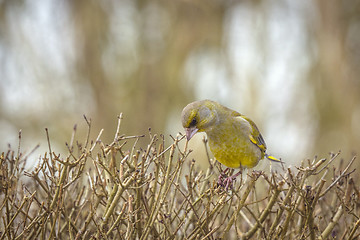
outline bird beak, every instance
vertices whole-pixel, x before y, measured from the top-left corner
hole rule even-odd
[[[196,133],[197,133],[198,129],[194,127],[192,128],[185,128],[186,136],[188,142]]]

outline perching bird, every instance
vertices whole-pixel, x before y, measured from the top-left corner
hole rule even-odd
[[[250,168],[255,167],[261,159],[265,157],[272,161],[282,162],[274,157],[266,154],[266,145],[263,138],[254,122],[245,116],[218,103],[210,100],[203,100],[190,103],[182,110],[182,124],[185,130],[188,142],[197,132],[206,132],[210,149],[217,161],[229,168],[240,168],[239,172],[232,176],[224,178],[224,173],[229,170],[227,168],[219,177],[219,184],[225,187],[226,189],[232,186],[232,182],[241,172],[241,167]]]

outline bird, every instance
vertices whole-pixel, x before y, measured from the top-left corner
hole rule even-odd
[[[278,162],[282,161],[266,153],[267,148],[264,139],[255,123],[252,120],[236,111],[224,106],[217,102],[210,100],[201,100],[190,103],[184,107],[181,116],[182,125],[185,131],[187,142],[198,132],[205,132],[207,136],[209,147],[216,160],[227,167],[219,176],[218,184],[228,189],[232,187],[232,184],[236,177],[241,174],[243,168],[252,168],[256,166],[261,159],[266,158],[272,161]],[[239,172],[231,176],[226,175],[230,168],[240,168]]]

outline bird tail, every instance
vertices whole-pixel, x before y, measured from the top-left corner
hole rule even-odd
[[[281,161],[281,159],[276,158],[273,156],[269,155],[265,153],[265,157],[269,160],[273,162],[283,163],[285,162]]]

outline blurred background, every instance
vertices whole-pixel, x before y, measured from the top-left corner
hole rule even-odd
[[[92,119],[92,133],[93,139],[103,127],[102,141],[109,144],[114,137],[118,115],[121,111],[124,117],[121,127],[121,133],[132,135],[147,134],[150,127],[152,133],[163,133],[167,142],[181,130],[180,115],[183,107],[190,102],[206,98],[217,101],[246,115],[256,122],[267,143],[269,152],[291,164],[313,156],[327,157],[329,152],[342,150],[345,160],[360,149],[360,1],[316,1],[266,0],[250,1],[214,0],[202,1],[132,0],[84,1],[64,0],[60,1],[0,0],[0,152],[17,147],[18,131],[22,128],[22,150],[29,152],[36,144],[41,143],[38,155],[47,150],[45,127],[49,130],[54,152],[66,152],[65,142],[69,142],[74,124],[78,124],[78,136],[85,137],[87,130],[83,115]],[[199,135],[193,142],[193,148],[205,148],[195,143],[203,137]],[[149,143],[148,137],[138,144]]]

